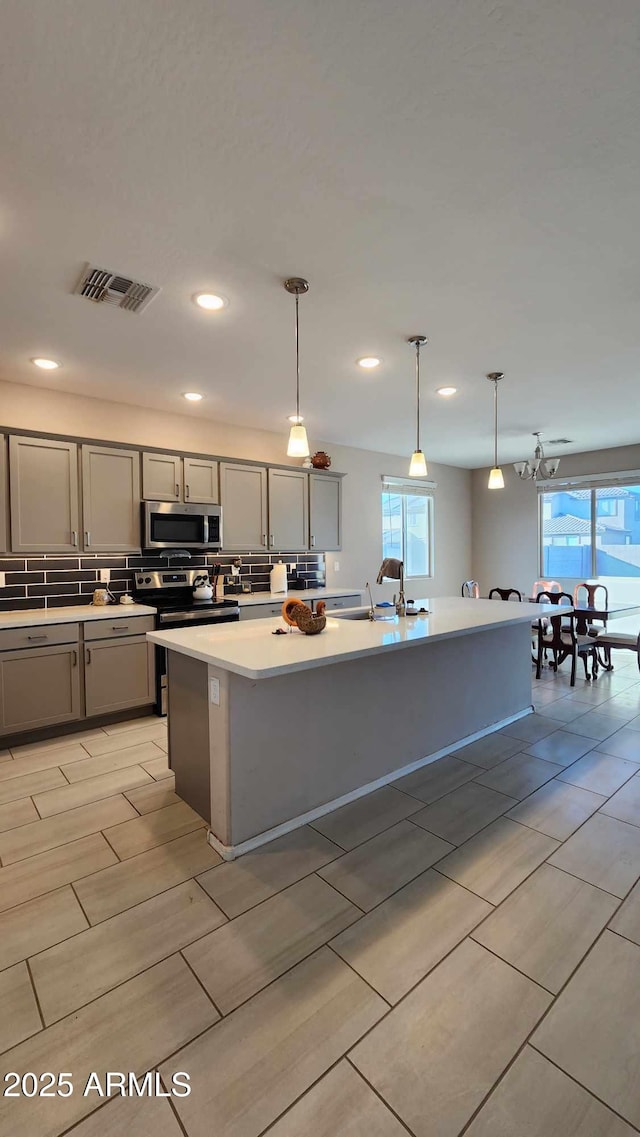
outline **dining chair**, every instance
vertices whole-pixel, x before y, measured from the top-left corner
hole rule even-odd
[[[611,661],[611,651],[621,649],[631,650],[635,652],[639,670],[640,672],[640,631],[637,635],[627,632],[609,632],[606,627],[597,634],[595,641],[596,649],[603,649],[606,662],[606,670],[614,670]]]
[[[580,608],[585,607],[597,609],[603,603],[603,615],[593,614],[588,618],[578,616],[578,633],[585,633],[593,637],[598,637],[600,632],[607,629],[608,589],[604,584],[598,583],[581,582],[575,586],[573,593],[573,600],[574,608]],[[612,670],[610,648],[606,647],[603,642],[598,646],[602,649],[603,657],[600,661],[605,670]],[[581,593],[586,592],[584,602]],[[599,592],[603,595],[603,600],[598,596]]]
[[[539,580],[534,582],[532,592],[533,599],[536,599],[539,593],[543,591],[547,592],[558,593],[562,592],[562,587],[560,583],[555,581],[547,581]]]
[[[575,686],[576,665],[578,657],[583,659],[586,681],[597,678],[598,664],[596,641],[593,637],[577,634],[576,629],[574,612],[542,616],[538,621],[538,635],[536,669],[536,678],[540,679],[544,653],[553,652],[553,661],[550,665],[555,672],[566,658],[571,658],[571,669],[570,686]],[[570,605],[574,604],[572,596],[564,592],[549,592],[541,591],[536,598],[536,602],[558,605],[565,601]],[[588,663],[590,657],[592,662],[592,674],[589,676]]]
[[[489,592],[488,598],[493,599],[495,594],[501,601],[509,601],[513,596],[518,601],[522,602],[522,594],[518,589],[512,588],[505,588],[494,587]]]
[[[463,582],[461,590],[461,594],[463,598],[469,598],[480,599],[480,587],[478,582],[473,580],[468,580]]]

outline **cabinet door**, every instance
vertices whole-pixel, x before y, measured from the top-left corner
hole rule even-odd
[[[8,530],[8,488],[7,465],[7,439],[5,435],[0,435],[0,552],[5,552],[9,549]]]
[[[0,658],[0,721],[2,733],[8,734],[31,730],[48,725],[73,721],[82,717],[79,660],[79,644],[34,648],[1,653]]]
[[[84,549],[98,552],[132,552],[140,550],[140,452],[84,444],[82,448],[83,523]]]
[[[310,517],[309,540],[310,547],[325,551],[342,549],[341,502],[341,479],[326,475],[310,474],[309,480]]]
[[[269,548],[285,551],[305,551],[308,547],[308,476],[304,470],[289,470],[269,469],[268,475],[269,525]]]
[[[13,552],[75,552],[79,547],[78,453],[76,443],[47,439],[10,436],[10,484],[11,546]]]
[[[223,548],[246,551],[267,549],[267,472],[265,467],[220,463],[220,477],[223,535]]]
[[[104,714],[153,702],[155,697],[154,680],[154,647],[141,635],[105,641],[94,641],[85,645],[85,699],[87,716]]]
[[[219,503],[218,478],[218,463],[212,460],[184,457],[184,500],[200,504],[215,504]]]
[[[178,455],[171,455],[159,453],[143,453],[142,460],[142,472],[143,498],[148,500],[167,501],[182,501],[182,458]]]

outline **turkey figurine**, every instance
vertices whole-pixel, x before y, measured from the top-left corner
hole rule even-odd
[[[289,626],[296,626],[307,635],[318,634],[326,627],[325,602],[321,600],[317,604],[315,613],[299,599],[291,598],[284,602],[282,609],[282,617]]]

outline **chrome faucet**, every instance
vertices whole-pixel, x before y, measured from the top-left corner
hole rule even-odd
[[[406,616],[406,604],[404,592],[404,566],[403,562],[395,558],[386,558],[383,562],[379,571],[376,583],[380,584],[386,579],[399,580],[400,584],[398,597],[395,605],[396,609],[396,614],[400,617]]]

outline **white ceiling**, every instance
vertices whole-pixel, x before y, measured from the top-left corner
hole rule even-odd
[[[501,368],[501,457],[523,459],[532,449],[531,430],[574,439],[573,451],[638,442],[640,251],[638,188],[640,181],[640,5],[632,0],[211,0],[3,0],[0,18],[0,378],[283,431],[294,406],[293,301],[280,286],[285,275],[306,275],[312,288],[301,301],[302,405],[311,437],[402,454],[413,449],[413,354],[404,339],[414,332],[431,337],[424,355],[424,450],[436,460],[474,467],[491,461],[492,391],[483,373]],[[71,295],[85,260],[162,287],[147,311],[136,316]],[[231,302],[222,314],[204,315],[189,300],[196,290],[221,291]],[[65,361],[57,375],[36,372],[28,358],[42,353]],[[370,352],[384,357],[378,372],[362,372],[353,361]],[[188,389],[205,391],[208,401],[191,408],[180,397]],[[443,383],[458,386],[458,396],[446,402],[433,393]]]

